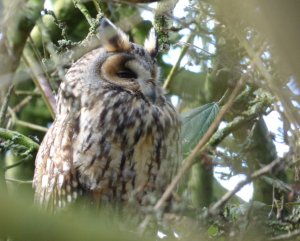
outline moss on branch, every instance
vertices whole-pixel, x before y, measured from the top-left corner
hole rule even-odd
[[[30,154],[35,152],[38,150],[39,146],[39,144],[35,142],[31,139],[17,132],[1,128],[0,129],[0,140],[11,141],[13,144],[25,147],[27,149],[26,153]]]
[[[158,3],[155,14],[154,26],[156,31],[158,35],[158,41],[162,51],[168,51],[170,47],[169,34],[169,30],[172,25],[172,21],[170,17],[171,15],[172,17],[172,12],[176,5],[178,0],[165,0],[167,1],[162,1]]]
[[[250,106],[249,106],[248,110],[244,111],[241,115],[234,118],[231,122],[227,124],[227,126],[220,130],[216,132],[212,138],[209,143],[212,146],[216,146],[220,144],[228,135],[237,130],[243,126],[255,121],[257,121],[260,116],[262,116],[271,105],[273,100],[267,95],[265,95]]]

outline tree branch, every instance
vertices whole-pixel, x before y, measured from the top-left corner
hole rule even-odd
[[[94,24],[94,20],[90,15],[86,7],[78,0],[73,0],[73,2],[76,8],[78,8],[85,17],[87,20],[90,26],[93,26]]]
[[[230,198],[237,193],[240,189],[246,185],[259,177],[268,173],[272,172],[273,169],[280,164],[281,160],[279,159],[274,160],[274,161],[258,170],[253,173],[243,181],[239,182],[233,190],[229,191],[224,195],[223,195],[221,199],[219,200],[212,206],[208,209],[208,215],[215,215],[218,213],[219,209],[223,207]]]
[[[10,178],[5,178],[5,181],[9,182],[13,182],[19,184],[31,184],[32,186],[33,181],[31,180],[21,180]]]
[[[4,101],[1,107],[0,114],[0,127],[3,127],[4,121],[5,121],[6,113],[7,112],[9,99],[11,95],[14,88],[14,87],[12,84],[9,88],[4,100]]]
[[[254,105],[250,106],[248,110],[243,112],[240,116],[238,116],[231,122],[227,124],[227,126],[220,130],[215,133],[209,142],[209,145],[213,146],[217,146],[225,138],[231,133],[240,128],[244,125],[248,124],[252,122],[257,118],[263,114],[269,106],[270,106],[271,102],[265,99],[262,99],[257,101]]]
[[[296,237],[300,235],[300,229],[298,229],[293,231],[292,231],[288,233],[280,235],[277,236],[269,239],[270,241],[283,240],[291,240],[291,239]]]
[[[28,159],[30,158],[26,157],[21,160],[13,164],[6,166],[4,166],[4,170],[5,172],[10,169],[18,166],[21,165],[27,161],[28,161]],[[6,179],[7,181],[7,178]]]
[[[159,2],[156,9],[155,14],[154,26],[156,31],[158,35],[158,40],[160,48],[164,51],[169,50],[170,46],[169,39],[169,34],[168,29],[170,29],[170,27],[172,20],[170,16],[172,16],[172,12],[176,5],[178,1],[179,0],[165,0]]]
[[[55,117],[56,105],[56,101],[51,88],[48,81],[44,75],[42,69],[39,64],[35,59],[32,53],[29,49],[25,48],[24,53],[24,58],[25,62],[28,66],[32,75],[33,82],[34,82],[36,86],[39,90],[42,96],[42,97],[46,104],[53,118]]]
[[[0,139],[7,140],[8,140],[14,143],[15,144],[20,145],[26,147],[30,154],[31,153],[37,151],[39,147],[39,144],[38,144],[31,139],[17,132],[1,128],[0,129]]]
[[[20,58],[27,39],[31,31],[35,25],[36,21],[40,17],[40,13],[43,8],[44,1],[28,0],[30,1],[22,1],[20,6],[20,1],[12,1],[8,4],[11,5],[4,10],[5,14],[4,21],[1,28],[2,37],[0,40],[0,78],[6,82],[10,82],[14,73],[17,68],[19,64]]]
[[[174,77],[180,66],[181,61],[185,55],[189,47],[188,45],[184,45],[178,58],[176,63],[175,64],[172,68],[163,85],[164,90],[165,89],[168,89],[169,85]],[[188,43],[193,40],[194,34],[192,34],[194,33],[190,34],[187,40],[187,44]]]

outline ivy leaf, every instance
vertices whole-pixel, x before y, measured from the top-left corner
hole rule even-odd
[[[206,132],[215,118],[219,111],[219,105],[216,103],[210,103],[203,106],[194,109],[188,112],[182,114],[182,119],[183,125],[182,127],[183,153],[185,157],[197,144],[202,137]]]

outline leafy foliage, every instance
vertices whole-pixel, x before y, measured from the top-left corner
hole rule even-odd
[[[185,157],[190,152],[196,145],[214,120],[219,111],[219,105],[216,103],[210,103],[203,106],[194,109],[186,113],[182,113],[182,135],[183,153]]]

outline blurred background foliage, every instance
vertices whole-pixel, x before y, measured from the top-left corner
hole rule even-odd
[[[167,235],[164,239],[201,240],[300,240],[299,177],[300,77],[299,45],[300,41],[299,17],[300,2],[296,0],[251,0],[247,1],[229,0],[169,0],[161,1],[49,0],[45,2],[40,0],[0,0],[0,214],[0,239],[35,240],[139,240],[138,227],[141,217],[128,221],[133,214],[129,212],[121,216],[110,209],[96,214],[68,212],[54,216],[31,209],[33,192],[31,185],[37,148],[54,117],[53,97],[57,92],[58,87],[72,61],[87,51],[94,40],[98,21],[104,15],[126,32],[132,41],[142,44],[152,26],[159,35],[160,51],[158,61],[161,68],[161,81],[170,99],[182,115],[182,132],[183,158],[187,158],[213,122],[235,88],[242,81],[242,86],[231,107],[225,114],[218,129],[208,141],[189,172],[182,177],[176,193],[179,205],[156,225],[150,224],[142,239],[157,240],[157,229],[160,237]],[[248,193],[236,197],[237,190],[249,184],[253,185],[253,193],[248,187]],[[239,180],[229,182],[231,192],[222,186],[227,180]]]

